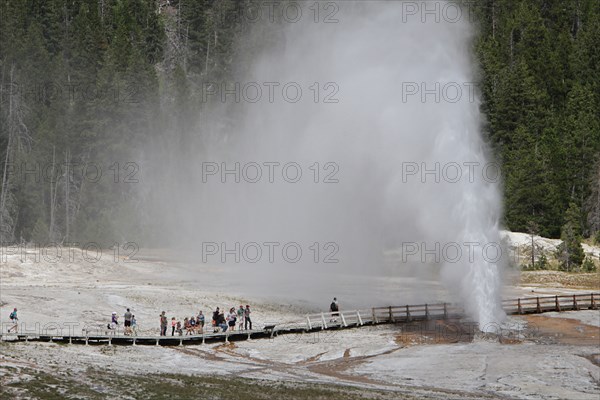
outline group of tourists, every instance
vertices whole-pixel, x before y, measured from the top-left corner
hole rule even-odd
[[[124,317],[124,335],[133,335],[137,334],[137,322],[135,316],[131,312],[129,308],[127,308]],[[119,325],[117,312],[112,312],[111,318],[111,322],[107,325],[107,329],[116,331],[118,329]]]
[[[214,333],[230,331],[240,330],[252,330],[252,322],[250,305],[240,305],[237,310],[232,306],[227,314],[217,306],[214,312],[213,311],[210,326]],[[186,335],[203,334],[205,325],[205,316],[201,310],[196,316],[186,317],[182,321],[172,317],[170,322],[171,336],[180,335],[178,336]],[[135,316],[131,312],[130,308],[127,308],[123,316],[124,320],[124,335],[137,335],[137,322]],[[169,327],[169,321],[164,310],[160,315],[160,336],[167,336],[167,332]],[[331,317],[331,321],[337,322],[337,318],[339,315],[339,304],[335,296],[330,306]],[[7,332],[13,331],[17,333],[18,323],[17,308],[14,308],[9,317],[13,325]],[[117,331],[119,324],[117,312],[112,312],[111,321],[106,328],[111,331]]]
[[[196,317],[193,316],[189,318],[185,317],[183,321],[178,321],[175,316],[171,318],[170,326],[171,328],[171,336],[179,335],[183,335],[184,331],[186,335],[200,334],[203,333],[205,322],[205,316],[201,310]],[[168,325],[165,325],[166,321],[166,315],[164,311],[160,314],[161,337],[167,335]]]
[[[232,306],[226,315],[218,306],[212,314],[212,318],[210,321],[210,328],[214,333],[230,331],[236,331],[236,325],[238,330],[252,330],[251,310],[249,304],[245,307],[241,304],[237,310]],[[202,310],[196,316],[186,317],[182,321],[172,317],[170,321],[170,330],[171,336],[180,335],[178,336],[186,335],[203,334],[204,332],[206,317]],[[169,321],[164,310],[160,315],[160,336],[167,336],[169,325]]]

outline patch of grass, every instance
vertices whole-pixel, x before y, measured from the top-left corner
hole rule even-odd
[[[90,369],[84,374],[63,374],[59,376],[43,372],[22,370],[19,372],[32,376],[26,380],[6,385],[4,389],[8,393],[21,397],[41,399],[101,399],[110,398],[133,399],[168,399],[172,400],[196,398],[201,399],[233,399],[256,400],[287,399],[310,400],[343,399],[353,400],[364,399],[411,399],[399,393],[332,385],[259,380],[232,377],[196,376],[180,374],[165,374],[134,376],[121,375],[103,370]]]
[[[42,372],[30,371],[25,371],[21,370],[20,374],[25,372],[32,377],[15,383],[5,385],[3,391],[16,396],[20,398],[24,397],[38,399],[58,400],[67,399],[101,399],[105,398],[103,394],[95,391],[85,384],[72,379],[67,379]]]

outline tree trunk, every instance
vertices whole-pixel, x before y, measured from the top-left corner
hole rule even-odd
[[[49,188],[50,186],[50,219],[48,237],[51,242],[53,241],[54,235],[55,216],[56,204],[56,194],[57,190],[55,180],[54,182],[55,176],[55,146],[53,146],[53,153],[51,174],[50,183]]]
[[[67,149],[65,153],[65,234],[64,241],[68,242],[70,234],[70,210],[69,204],[70,200],[69,196],[70,188],[70,151]]]
[[[13,126],[13,99],[12,88],[13,82],[14,64],[12,64],[10,73],[11,91],[9,95],[8,116],[7,115],[8,127],[8,141],[4,163],[4,167],[2,183],[2,189],[0,195],[0,241],[4,242],[7,238],[5,236],[5,226],[6,222],[5,218],[6,208],[6,199],[8,195],[9,187],[9,181],[10,177],[8,171],[10,156],[12,149],[14,127]],[[6,229],[7,232],[10,229]]]

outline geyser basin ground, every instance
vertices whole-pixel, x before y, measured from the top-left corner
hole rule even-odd
[[[305,392],[336,398],[401,398],[465,399],[492,398],[596,399],[600,393],[598,359],[600,339],[600,314],[595,310],[509,318],[506,325],[513,334],[501,339],[484,335],[462,335],[456,340],[430,330],[406,326],[384,326],[308,335],[282,336],[275,339],[177,348],[63,345],[44,343],[0,343],[0,380],[3,391],[25,397],[44,385],[45,390],[62,389],[79,397],[100,398],[109,395],[122,396],[123,385],[128,384],[140,396],[145,390],[155,394],[181,391],[192,390],[193,382],[201,382],[203,388],[212,387],[215,393],[227,394],[227,387],[246,388],[250,393],[301,398]],[[78,321],[98,324],[106,322],[112,311],[124,312],[124,307],[133,307],[141,329],[156,329],[157,315],[162,310],[180,317],[202,310],[249,303],[254,306],[255,323],[293,319],[308,311],[326,309],[327,301],[320,306],[309,299],[304,303],[284,304],[267,296],[234,294],[228,290],[227,275],[223,268],[203,268],[199,273],[200,285],[186,278],[183,265],[154,261],[127,264],[107,258],[92,266],[82,261],[49,265],[22,263],[18,257],[10,257],[0,267],[2,323],[11,306],[18,306],[22,322],[35,323]],[[559,291],[579,292],[575,289],[537,288],[515,286],[507,288],[507,296],[525,295],[533,290],[545,294]],[[340,288],[345,295],[339,296],[343,307],[350,299],[352,288]],[[266,379],[272,383],[249,384],[236,378]],[[396,291],[402,288],[402,282],[394,282]],[[438,286],[441,298],[445,291]]]

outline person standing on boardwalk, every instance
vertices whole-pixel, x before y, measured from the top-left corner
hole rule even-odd
[[[235,329],[237,317],[237,315],[234,307],[231,307],[227,316],[227,321],[229,328],[230,331],[234,331]]]
[[[177,323],[177,322],[175,317],[172,317],[171,323],[172,331],[172,335],[173,337],[176,329]]]
[[[196,320],[199,327],[199,329],[198,327],[199,333],[203,333],[204,326],[205,322],[205,317],[202,311],[199,311],[199,313]]]
[[[251,312],[250,307],[249,305],[246,305],[246,309],[244,311],[244,329],[247,330],[248,330],[248,323],[250,327],[250,330],[252,330],[252,322],[250,316]]]
[[[135,316],[136,315],[132,315],[131,322],[131,330],[133,335],[137,336],[137,322]]]
[[[161,311],[163,312],[160,315],[160,336],[166,336],[167,326],[168,323],[165,311]]]
[[[238,329],[241,330],[243,329],[244,325],[244,309],[243,305],[240,305],[238,310],[237,311],[237,319],[239,323],[238,324]]]
[[[219,317],[220,311],[219,307],[216,307],[216,309],[213,313],[212,318],[213,322],[212,324],[213,326],[217,326]]]
[[[18,323],[17,308],[14,308],[14,309],[10,314],[9,318],[13,324],[13,326],[7,330],[9,334],[14,328],[16,334],[18,331]]]
[[[330,306],[330,310],[332,319],[331,318],[330,322],[337,322],[337,318],[339,315],[339,305],[336,297],[334,297],[332,302]]]
[[[116,312],[112,312],[110,328],[111,330],[116,331],[118,327],[118,316]],[[117,332],[113,332],[114,335]]]
[[[126,312],[124,315],[124,331],[125,335],[130,335],[131,333],[131,328],[132,312],[131,314],[129,307],[128,309],[127,307]]]

